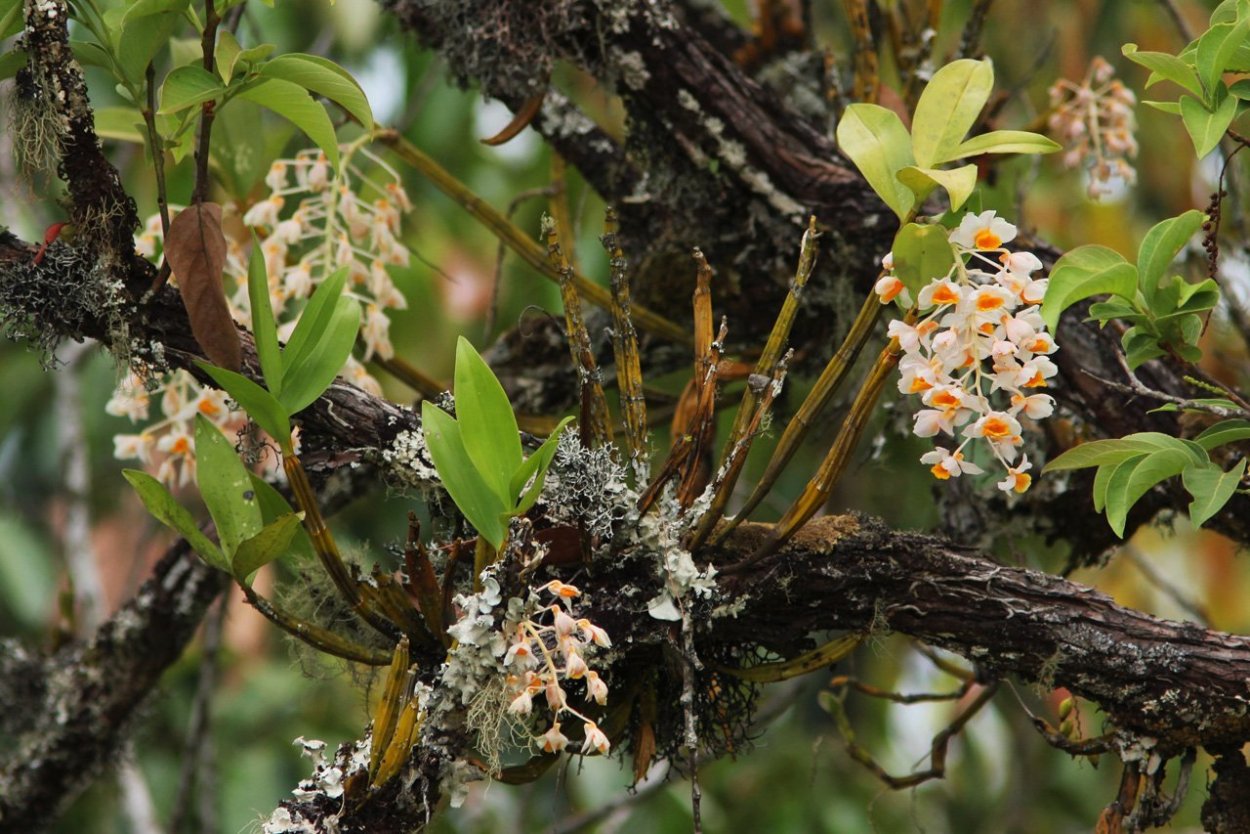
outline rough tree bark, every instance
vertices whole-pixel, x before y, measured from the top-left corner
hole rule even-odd
[[[695,244],[738,277],[716,296],[735,326],[737,345],[750,344],[767,324],[752,312],[778,306],[805,214],[814,212],[827,232],[827,250],[795,342],[814,363],[831,349],[830,331],[847,311],[836,302],[846,284],[862,290],[875,272],[874,259],[888,247],[894,221],[810,117],[797,112],[732,62],[722,50],[740,42],[718,30],[715,47],[698,33],[706,18],[683,19],[678,6],[641,0],[554,0],[539,4],[502,4],[488,0],[382,0],[406,28],[446,56],[456,75],[515,106],[547,87],[554,62],[568,60],[620,93],[629,112],[628,139],[620,146],[558,92],[550,91],[535,126],[619,210],[638,265],[639,294],[672,297],[675,274],[693,274],[680,259]],[[1121,735],[1115,741],[1125,750],[1146,745],[1166,758],[1200,745],[1221,756],[1212,797],[1225,797],[1245,775],[1238,748],[1250,738],[1245,704],[1250,676],[1250,640],[1128,611],[1086,587],[1037,572],[1008,567],[942,538],[893,531],[869,519],[835,516],[813,522],[785,549],[733,581],[723,579],[698,636],[699,653],[719,658],[753,644],[791,655],[810,646],[805,634],[832,629],[888,628],[953,651],[977,663],[986,680],[1008,674],[1049,686],[1064,686],[1099,703]],[[5,713],[15,698],[42,704],[44,715],[0,761],[0,830],[33,830],[108,760],[134,710],[184,645],[220,584],[182,549],[174,550],[137,598],[87,642],[44,656],[12,647],[0,664]],[[176,294],[168,288],[143,305],[136,304],[154,273],[123,244],[134,229],[133,211],[109,209],[89,251],[54,243],[41,264],[32,263],[35,247],[6,234],[0,237],[0,316],[9,330],[45,343],[52,338],[95,338],[125,358],[186,369],[198,352]],[[415,414],[340,382],[299,417],[307,462],[329,492],[352,493],[385,479],[410,483],[414,461],[402,455],[403,436],[419,428]],[[454,721],[430,721],[404,773],[364,805],[345,809],[323,797],[283,803],[324,831],[408,831],[421,826],[441,799],[445,768],[469,747]],[[1115,337],[1068,316],[1060,329],[1061,400],[1087,426],[1116,434],[1151,429],[1176,432],[1176,423],[1100,386],[1086,371],[1115,378]],[[592,565],[577,579],[596,603],[591,615],[629,649],[613,663],[618,674],[659,665],[671,640],[667,627],[610,589],[641,582],[636,560]],[[98,151],[85,94],[42,101],[62,109],[73,129],[59,151],[78,211],[87,212],[104,193],[112,206],[130,207]],[[1084,490],[1074,487],[1054,503],[1061,530],[1092,553],[1110,544],[1103,520],[1089,510]],[[30,7],[58,10],[62,18],[31,21],[50,47],[35,64],[52,83],[77,85],[64,44],[65,5],[50,0]],[[694,554],[701,563],[732,563],[753,550],[766,528],[746,524],[719,550]],[[1250,543],[1250,511],[1239,497],[1213,523],[1238,543]],[[1172,394],[1186,391],[1178,368],[1152,362],[1147,383]],[[1134,517],[1134,525],[1179,502],[1160,488]],[[1230,825],[1231,813],[1212,803],[1209,826]],[[1048,509],[1030,504],[1018,518],[1047,519]],[[255,357],[244,333],[247,373],[257,376]]]

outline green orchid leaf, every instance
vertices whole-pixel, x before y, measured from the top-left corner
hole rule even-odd
[[[353,349],[360,326],[361,314],[360,305],[355,299],[340,295],[333,305],[329,322],[323,334],[308,350],[304,351],[298,363],[285,362],[283,389],[279,400],[293,416],[315,401],[331,385],[342,370]]]
[[[296,534],[301,528],[304,513],[286,513],[263,528],[259,532],[240,543],[232,559],[231,566],[233,575],[240,583],[250,586],[253,575],[262,567],[287,553],[291,546]]]
[[[268,526],[280,518],[295,512],[283,495],[270,483],[253,473],[251,479],[261,510],[263,522]],[[291,551],[300,561],[309,561],[315,558],[315,550],[311,539],[304,526],[298,526],[289,546]]]
[[[910,135],[898,116],[892,111],[874,104],[856,103],[848,106],[838,124],[836,133],[839,146],[855,165],[881,199],[891,208],[901,221],[907,217],[914,203],[913,193],[896,179],[897,172],[914,163]]]
[[[271,304],[266,264],[260,243],[253,234],[248,271],[248,292],[251,309],[252,327],[256,349],[264,378],[269,391],[276,397],[280,397],[282,391],[283,373],[282,356],[278,341],[276,325]]]
[[[215,523],[223,551],[232,558],[240,543],[258,533],[262,527],[261,511],[248,473],[230,441],[205,416],[197,414],[195,429],[197,481],[202,497]]]
[[[921,289],[933,280],[946,276],[955,262],[955,256],[945,229],[939,226],[910,223],[903,227],[896,236],[892,248],[895,275],[902,281],[915,300]]]
[[[466,450],[457,421],[427,400],[422,403],[422,424],[427,447],[443,485],[454,502],[471,525],[498,550],[503,544],[507,531],[503,519],[510,506],[506,506],[494,489],[479,473]]]
[[[159,480],[139,470],[125,469],[123,475],[136,491],[149,513],[159,521],[172,529],[184,538],[197,554],[210,566],[229,573],[230,566],[220,548],[204,535],[189,512],[182,506]]]
[[[321,340],[329,327],[334,314],[334,308],[345,287],[348,273],[347,267],[341,267],[330,274],[315,289],[283,351],[283,367],[288,370],[305,362],[307,357]]]
[[[572,418],[565,417],[537,451],[531,454],[517,470],[510,482],[510,494],[520,498],[512,514],[520,515],[528,511],[533,505],[541,494],[546,473],[557,449],[560,434]],[[522,495],[522,491],[533,477],[533,484]]]
[[[517,423],[509,399],[492,371],[466,338],[460,337],[457,342],[454,389],[457,419],[466,451],[480,475],[490,485],[505,507],[510,508],[515,504],[516,496],[510,493],[510,480],[522,463],[522,451]]]
[[[952,159],[967,158],[984,154],[1004,154],[1008,153],[1029,154],[1042,154],[1055,152],[1063,148],[1060,144],[1040,134],[1025,131],[1007,130],[995,130],[970,138],[959,145]]]
[[[976,187],[977,177],[977,165],[970,164],[959,168],[951,169],[924,168],[913,166],[904,167],[898,174],[898,179],[916,195],[916,202],[920,204],[937,185],[947,190],[952,211],[956,211],[962,207]]]
[[[197,366],[212,378],[217,385],[231,397],[257,424],[286,450],[291,444],[290,414],[270,392],[241,374],[203,362],[196,361]]]
[[[958,148],[987,101],[993,86],[994,75],[992,65],[988,60],[980,61],[961,59],[947,64],[936,72],[921,94],[913,117],[912,134],[912,153],[919,168],[933,168],[938,164],[958,157]]]

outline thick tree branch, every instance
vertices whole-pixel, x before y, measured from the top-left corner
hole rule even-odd
[[[154,688],[163,672],[181,655],[194,634],[208,605],[225,588],[224,575],[205,566],[182,541],[163,557],[136,596],[85,641],[73,641],[47,657],[40,657],[10,640],[0,650],[0,729],[8,741],[0,769],[0,832],[36,832],[51,824],[61,810],[113,759],[131,729],[133,716]]]

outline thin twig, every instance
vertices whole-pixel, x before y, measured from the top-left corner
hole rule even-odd
[[[1160,0],[1160,2],[1166,12],[1171,19],[1181,38],[1187,44],[1194,40],[1194,36],[1192,30],[1184,19],[1174,0]]]
[[[430,157],[395,131],[379,131],[376,140],[390,147],[397,156],[427,178],[436,187],[454,200],[486,227],[502,242],[545,277],[558,284],[561,274],[549,264],[545,250],[492,207],[487,204]],[[679,344],[689,344],[693,341],[686,329],[651,310],[636,304],[632,310],[637,327],[653,332]],[[609,310],[611,303],[610,292],[579,273],[573,272],[572,282],[579,296],[604,310]]]
[[[1225,419],[1234,418],[1250,418],[1250,407],[1246,407],[1244,400],[1234,392],[1225,390],[1233,401],[1242,407],[1232,409],[1195,400],[1176,396],[1149,388],[1136,377],[1123,354],[1116,352],[1116,358],[1129,381],[1128,385],[1103,378],[1088,371],[1082,371],[1089,377],[1121,393],[1134,394],[1177,405],[1181,409],[1205,412]]]
[[[185,828],[187,816],[192,806],[191,795],[195,791],[198,822],[197,830],[206,832],[218,830],[215,817],[217,801],[215,786],[214,750],[211,729],[213,699],[216,693],[221,643],[229,594],[223,596],[209,611],[205,619],[202,639],[198,681],[189,719],[182,766],[169,827],[171,834],[176,834]]]
[[[210,186],[209,167],[211,132],[215,115],[216,103],[211,99],[201,104],[201,117],[200,130],[195,155],[196,178],[191,203],[201,203],[208,199]],[[217,29],[221,21],[217,13],[215,0],[205,0],[205,22],[201,45],[202,49],[202,66],[211,76],[215,69],[214,58]]]
[[[148,135],[148,146],[152,155],[157,192],[158,208],[162,226],[162,239],[167,239],[170,222],[164,167],[164,147],[155,121],[156,101],[155,64],[150,62],[146,70],[145,80],[146,92],[146,106],[143,111]],[[152,293],[158,292],[168,279],[170,272],[169,260],[164,260],[150,291]]]
[[[1183,593],[1176,586],[1171,583],[1147,560],[1142,558],[1140,552],[1130,544],[1126,544],[1122,552],[1129,560],[1143,575],[1146,580],[1179,606],[1197,622],[1205,626],[1210,626],[1210,619],[1203,606]]]
[[[489,343],[494,330],[497,317],[499,296],[502,283],[502,268],[505,255],[508,247],[501,239],[497,248],[491,288],[491,296],[483,328],[483,337]],[[517,194],[509,203],[505,216],[507,220],[511,220],[523,202],[536,197],[550,198],[554,192],[554,184],[543,187],[528,189]]]
[[[993,0],[975,0],[962,32],[957,54],[961,58],[973,58],[980,49],[980,37]]]

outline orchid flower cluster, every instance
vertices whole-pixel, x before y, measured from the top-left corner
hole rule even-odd
[[[991,211],[967,214],[948,237],[957,256],[947,274],[934,277],[915,300],[916,322],[892,321],[887,330],[901,348],[899,391],[920,396],[923,406],[915,416],[914,434],[921,437],[949,436],[957,445],[952,449],[940,446],[921,457],[936,478],[944,480],[964,474],[981,474],[984,470],[969,458],[968,445],[981,440],[1006,473],[997,488],[1006,492],[1025,492],[1031,484],[1031,462],[1022,454],[1021,417],[1037,420],[1052,415],[1055,399],[1041,391],[1058,370],[1048,356],[1059,349],[1045,327],[1039,311],[1048,280],[1032,277],[1043,265],[1031,252],[1011,252],[1002,245],[1014,239],[1017,228]],[[909,307],[912,302],[901,280],[893,274],[892,253],[882,260],[887,273],[874,286],[883,304],[897,298]]]
[[[1136,172],[1129,160],[1136,157],[1138,150],[1133,109],[1136,102],[1135,95],[1118,80],[1113,79],[1114,69],[1106,60],[1095,56],[1085,77],[1079,84],[1061,78],[1049,90],[1051,113],[1048,123],[1052,133],[1067,149],[1062,158],[1067,168],[1086,167],[1089,173],[1088,195],[1095,200],[1112,190],[1112,182],[1119,181],[1131,185],[1136,181]]]
[[[350,280],[346,291],[361,302],[364,312],[360,335],[365,347],[364,359],[393,356],[386,309],[404,309],[408,304],[388,273],[388,267],[408,265],[410,252],[399,240],[401,217],[413,208],[396,171],[358,142],[344,148],[339,172],[334,171],[321,151],[305,151],[273,163],[265,179],[271,193],[242,214],[242,223],[259,233],[267,268],[271,305],[278,322],[278,337],[285,341],[293,331],[305,301],[323,278],[342,266],[349,266]],[[240,428],[246,420],[242,412],[231,412],[221,391],[202,385],[185,371],[176,371],[158,379],[145,379],[132,372],[121,379],[105,411],[140,423],[149,419],[152,399],[159,397],[160,418],[138,432],[115,435],[114,457],[139,460],[169,486],[183,486],[193,481],[195,470],[193,419],[199,412],[224,430]],[[236,322],[251,327],[251,314],[247,285],[249,236],[227,235],[226,287],[228,303]],[[154,259],[163,245],[161,219],[154,214],[136,240],[137,251]],[[349,357],[340,375],[374,395],[382,394],[380,385],[355,357]],[[357,156],[368,160],[372,169],[367,173],[354,162]],[[237,209],[225,205],[227,217]]]
[[[585,618],[575,619],[571,603],[581,593],[575,586],[555,580],[539,589],[554,596],[554,602],[543,610],[550,622],[541,624],[533,619],[526,619],[515,625],[504,661],[509,671],[506,681],[509,691],[508,713],[522,718],[531,714],[536,696],[544,697],[552,718],[551,728],[533,740],[545,753],[557,753],[566,749],[570,741],[561,730],[561,718],[567,714],[581,721],[585,728],[581,752],[607,754],[610,749],[609,739],[594,721],[570,705],[564,687],[568,681],[582,681],[585,685],[587,698],[603,706],[607,701],[608,687],[596,671],[590,668],[584,655],[591,645],[607,649],[612,644],[606,631]]]

